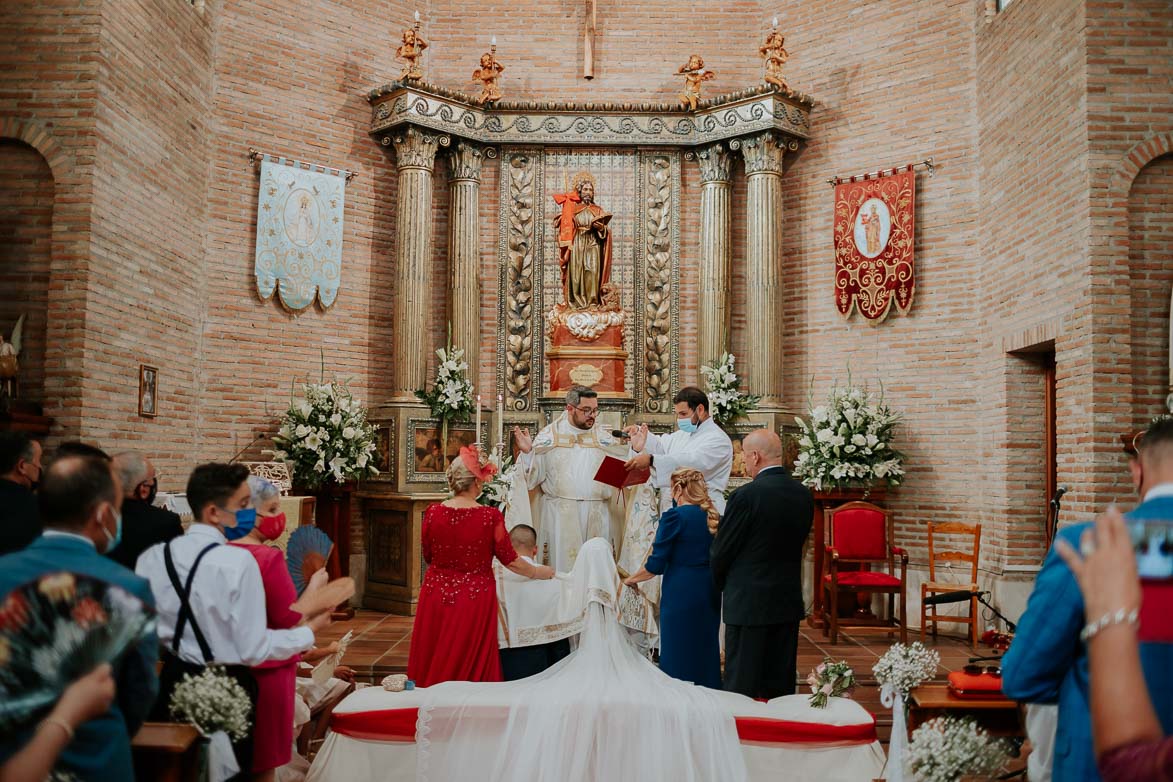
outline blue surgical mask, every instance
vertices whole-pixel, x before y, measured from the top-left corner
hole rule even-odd
[[[235,510],[236,527],[224,527],[223,532],[226,539],[230,541],[242,538],[249,534],[253,529],[255,525],[257,517],[257,513],[255,508]]]
[[[677,427],[682,431],[691,433],[697,431],[699,424],[693,421],[691,417],[687,418],[678,418],[676,421]]]
[[[107,538],[107,545],[104,553],[108,554],[117,548],[122,539],[122,515],[120,511],[115,510],[116,530],[115,534],[111,535],[107,528],[103,524],[102,528]]]

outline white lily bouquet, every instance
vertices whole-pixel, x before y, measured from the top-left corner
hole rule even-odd
[[[517,472],[514,468],[514,462],[511,456],[505,456],[498,457],[499,450],[495,449],[495,453],[490,457],[490,461],[497,465],[498,469],[488,482],[484,483],[481,493],[476,500],[481,504],[496,507],[504,513],[514,488]]]
[[[475,411],[474,388],[468,377],[469,366],[464,359],[465,353],[463,349],[457,349],[450,343],[444,348],[438,349],[436,353],[439,359],[435,378],[431,390],[419,389],[414,394],[429,407],[431,416],[441,422],[441,452],[446,463],[448,427],[452,420],[467,420]]]
[[[744,393],[740,390],[740,381],[734,370],[735,356],[725,351],[714,365],[702,365],[700,371],[705,380],[705,391],[710,403],[710,414],[719,426],[724,428],[756,409],[761,396]]]
[[[833,387],[826,404],[811,409],[808,422],[799,417],[795,419],[802,432],[798,439],[799,450],[793,474],[809,487],[816,490],[870,485],[879,480],[886,481],[889,487],[898,486],[904,479],[903,455],[892,448],[893,430],[902,418],[884,403],[882,395],[878,397],[861,388],[848,386],[842,389]]]
[[[355,399],[345,385],[332,381],[328,383],[308,383],[303,386],[303,398],[292,402],[282,418],[278,434],[274,438],[277,457],[289,463],[295,483],[313,489],[331,481],[339,483],[378,475],[376,427],[368,421],[366,408]]]
[[[892,730],[888,756],[889,772],[887,778],[890,782],[902,782],[906,779],[908,742],[905,718],[905,702],[912,689],[935,675],[940,661],[939,653],[925,647],[918,641],[910,645],[894,644],[881,657],[873,668],[873,672],[881,688],[881,704],[892,709],[893,717]]]
[[[247,694],[238,682],[215,666],[210,666],[197,676],[186,674],[174,689],[169,705],[172,716],[179,721],[192,723],[204,737],[223,731],[236,741],[246,737],[251,727],[250,715],[251,705]]]
[[[964,777],[992,777],[1002,770],[1008,759],[1009,753],[1004,743],[991,737],[971,720],[951,717],[938,717],[923,724],[913,732],[908,751],[910,766],[918,782],[956,782]]]
[[[809,699],[810,705],[815,708],[826,708],[829,697],[845,697],[850,698],[854,692],[856,685],[853,668],[845,661],[834,661],[828,657],[807,676],[807,683],[812,693]]]

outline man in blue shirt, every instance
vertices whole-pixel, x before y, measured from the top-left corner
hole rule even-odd
[[[1096,767],[1088,702],[1089,692],[1087,646],[1080,638],[1081,628],[1100,617],[1085,617],[1083,597],[1070,569],[1052,547],[1045,560],[1011,646],[1002,660],[1003,692],[1012,699],[1030,703],[1058,703],[1058,722],[1055,741],[1053,778],[1058,782],[1097,781],[1101,779]],[[1138,453],[1131,465],[1134,485],[1143,502],[1125,517],[1131,522],[1173,520],[1173,419],[1163,418],[1154,422],[1146,431],[1138,445]],[[1141,659],[1149,694],[1167,736],[1173,729],[1173,643],[1140,643]],[[1081,535],[1093,525],[1085,523],[1066,527],[1056,536],[1079,550]]]
[[[44,533],[22,551],[0,557],[0,597],[49,573],[67,572],[88,576],[120,587],[153,608],[154,601],[147,581],[103,555],[115,548],[121,535],[121,502],[123,493],[108,461],[86,456],[64,456],[53,461],[41,479],[38,495]],[[58,761],[58,767],[84,780],[95,782],[123,782],[134,779],[130,742],[154,702],[158,686],[154,667],[159,654],[154,633],[127,651],[115,669],[116,698],[106,713],[81,725]],[[30,738],[31,730],[14,736],[6,736],[0,745],[0,762],[10,756]],[[58,729],[49,721],[32,730]]]

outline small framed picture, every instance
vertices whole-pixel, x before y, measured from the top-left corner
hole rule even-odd
[[[140,364],[139,395],[138,414],[143,417],[153,417],[157,416],[158,392],[158,371],[157,367]]]

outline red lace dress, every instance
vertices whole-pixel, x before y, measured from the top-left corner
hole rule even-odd
[[[501,512],[492,507],[452,508],[436,503],[425,511],[422,530],[422,554],[428,564],[420,592],[410,647],[407,674],[418,686],[424,687],[447,681],[502,681],[497,636],[497,602],[492,560],[495,555],[506,566],[518,557],[511,545]]]

